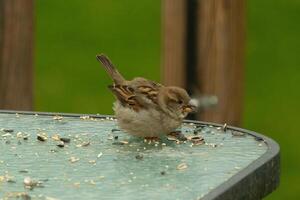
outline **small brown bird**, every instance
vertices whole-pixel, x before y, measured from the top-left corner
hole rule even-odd
[[[109,58],[102,54],[96,56],[98,61],[100,61],[113,81],[113,85],[108,86],[113,93],[117,100],[116,101],[113,108],[120,128],[128,133],[132,135],[143,137],[147,139],[154,139],[170,133],[180,126],[184,118],[191,112],[195,111],[197,106],[197,101],[191,99],[188,94],[184,89],[178,87],[172,86],[167,87],[153,81],[145,79],[146,78],[137,77],[129,81],[124,78],[113,65]]]

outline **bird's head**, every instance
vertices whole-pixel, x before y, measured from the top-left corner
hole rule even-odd
[[[197,103],[198,102],[193,99],[191,99],[187,92],[183,89],[178,87],[165,87],[160,91],[160,95],[159,103],[162,109],[173,118],[184,119],[188,114],[196,111],[197,109]]]

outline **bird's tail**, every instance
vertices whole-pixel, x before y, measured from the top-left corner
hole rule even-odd
[[[123,77],[114,66],[108,57],[103,54],[99,54],[101,55],[97,55],[96,57],[99,62],[101,62],[104,67],[106,71],[112,79],[113,79],[114,83],[118,85],[123,83],[126,80]]]

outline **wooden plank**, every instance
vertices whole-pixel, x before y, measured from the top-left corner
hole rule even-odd
[[[162,82],[166,85],[173,85],[182,87],[186,87],[186,32],[187,4],[185,0],[164,0],[162,4],[162,8],[163,24],[162,28],[163,32],[163,43]]]
[[[30,110],[32,109],[33,101],[33,66],[33,40],[34,0],[0,0],[0,108],[5,109]]]
[[[197,11],[198,25],[198,48],[197,52],[198,58],[197,65],[199,89],[202,94],[206,94],[217,95],[219,102],[215,110],[207,110],[200,114],[199,119],[209,121],[222,123],[226,122],[233,125],[239,125],[241,122],[242,112],[244,69],[244,55],[245,33],[245,0],[200,0]]]

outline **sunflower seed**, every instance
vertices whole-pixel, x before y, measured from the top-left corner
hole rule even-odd
[[[70,143],[71,139],[69,138],[60,138],[61,141],[65,143]]]
[[[12,129],[2,129],[3,132],[9,133],[13,133],[15,131]]]
[[[65,146],[64,142],[61,141],[61,142],[56,145],[57,146],[61,148],[63,148]]]
[[[179,170],[184,170],[188,168],[188,165],[186,163],[182,163],[178,165],[176,169]]]
[[[45,135],[39,134],[37,136],[37,140],[42,141],[43,142],[47,140],[47,137]]]
[[[225,133],[227,129],[227,123],[225,123],[222,127],[222,129]]]
[[[137,154],[135,157],[136,159],[141,160],[143,159],[143,155],[141,154]]]

